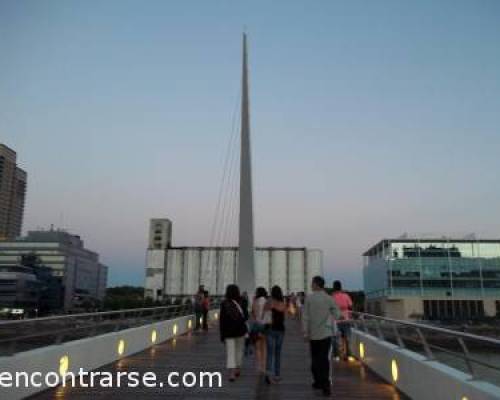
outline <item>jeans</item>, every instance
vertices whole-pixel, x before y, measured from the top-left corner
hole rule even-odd
[[[266,372],[269,376],[273,376],[280,377],[281,351],[284,337],[284,331],[279,331],[271,330],[266,333],[267,353],[266,368]]]
[[[311,369],[313,376],[314,383],[319,387],[325,389],[329,389],[330,385],[330,365],[329,354],[331,342],[331,336],[320,340],[310,340],[311,362]]]
[[[345,354],[343,355],[346,357],[350,356],[349,342],[351,331],[351,326],[349,322],[338,323],[338,334],[333,336],[332,341],[333,349],[333,353],[334,357],[340,357],[339,343],[339,339],[344,341],[343,342]]]

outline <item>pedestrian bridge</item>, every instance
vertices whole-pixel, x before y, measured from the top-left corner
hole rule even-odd
[[[309,370],[308,347],[302,338],[298,321],[289,321],[283,351],[283,360],[282,381],[276,385],[267,385],[256,371],[253,356],[245,357],[241,378],[233,384],[224,376],[221,388],[180,387],[176,388],[140,388],[132,389],[124,387],[107,389],[95,388],[62,388],[42,393],[32,398],[38,400],[56,400],[77,398],[100,399],[191,399],[280,399],[287,400],[312,398],[316,396],[311,386],[311,375]],[[103,370],[115,373],[119,371],[136,371],[142,374],[151,371],[165,378],[170,371],[187,372],[220,371],[224,374],[225,357],[224,347],[220,341],[217,327],[213,323],[208,332],[191,332],[168,341],[104,367]],[[384,382],[358,362],[339,363],[335,363],[334,388],[334,397],[340,399],[397,399],[404,398],[393,386]]]
[[[14,345],[7,333],[20,332],[8,324],[0,324],[0,342],[3,355],[0,359],[0,373],[21,371],[55,375],[70,372],[78,373],[79,368],[115,377],[112,388],[108,384],[89,387],[89,381],[53,388],[0,388],[0,399],[12,400],[30,397],[36,400],[67,399],[238,399],[301,399],[320,398],[321,394],[311,388],[310,362],[307,343],[303,341],[298,320],[288,320],[282,358],[282,381],[275,385],[267,385],[256,370],[253,355],[245,358],[241,377],[234,383],[229,382],[225,374],[225,359],[224,348],[220,341],[217,324],[218,312],[215,307],[210,314],[212,322],[208,332],[193,332],[195,320],[189,309],[178,306],[122,311],[115,313],[97,313],[73,318],[71,327],[66,317],[38,321],[27,335],[18,335]],[[486,368],[489,364],[473,367],[477,361],[470,346],[465,346],[465,371],[457,364],[455,369],[438,360],[438,349],[447,350],[441,341],[432,341],[422,325],[364,315],[359,315],[352,333],[351,347],[355,358],[348,362],[333,362],[333,397],[343,399],[379,399],[430,398],[470,400],[500,398],[500,390],[494,383],[496,368]],[[150,388],[143,385],[128,387],[126,378],[118,388],[116,377],[125,372],[134,372],[141,377],[154,372],[157,381],[148,380]],[[222,381],[213,375],[211,388],[208,380],[200,379],[202,372],[222,373]],[[53,342],[49,345],[40,338],[47,338],[46,326],[52,326]],[[493,339],[487,339],[486,343],[491,349],[500,344]],[[413,344],[412,339],[423,344],[421,350]],[[168,381],[167,377],[173,372],[180,373]],[[460,335],[458,343],[466,344]],[[167,383],[180,384],[172,388]],[[187,378],[184,387],[181,377]]]

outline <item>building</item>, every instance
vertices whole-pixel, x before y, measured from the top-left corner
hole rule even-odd
[[[70,234],[64,231],[51,229],[46,231],[31,231],[24,237],[9,241],[0,242],[0,268],[4,265],[19,265],[23,255],[31,254],[40,258],[41,264],[51,268],[54,276],[61,279],[64,289],[64,310],[70,310],[83,298],[100,300],[104,298],[107,282],[107,267],[100,263],[98,254],[85,248],[84,243],[79,236]]]
[[[16,152],[3,144],[0,144],[0,240],[13,239],[20,236],[22,227],[27,181],[27,175],[25,171],[16,166]]]
[[[149,233],[149,243],[147,251],[146,262],[145,295],[156,300],[161,300],[163,296],[188,295],[195,294],[200,284],[213,295],[223,295],[228,284],[236,282],[238,265],[238,247],[178,247],[172,246],[172,222],[167,219],[151,219]],[[321,250],[298,247],[256,247],[255,252],[255,265],[256,285],[264,287],[268,289],[274,285],[279,285],[285,293],[309,292],[312,276],[323,274],[323,256]]]
[[[0,268],[0,305],[2,308],[2,314],[10,314],[17,309],[24,315],[29,315],[42,316],[51,313],[61,311],[63,307],[63,303],[64,293],[61,279],[54,276],[51,268],[40,265],[33,266],[23,265],[2,265]]]
[[[454,320],[467,320],[496,316],[500,310],[500,240],[488,240],[441,238],[405,238],[382,240],[364,253],[364,286],[367,312],[399,319]]]
[[[20,307],[35,308],[38,301],[38,294],[39,282],[32,268],[20,265],[2,265],[0,268],[0,307]]]

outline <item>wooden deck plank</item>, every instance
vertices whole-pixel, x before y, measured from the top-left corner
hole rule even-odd
[[[224,368],[224,347],[220,342],[217,328],[212,326],[208,333],[190,333],[104,367],[99,370],[112,372],[123,371],[136,371],[142,374],[149,371],[155,372],[159,380],[165,381],[169,372],[176,371],[180,372],[191,371],[195,373],[199,371],[222,372],[224,376],[222,388],[147,388],[143,387],[133,388],[124,387],[116,388],[59,388],[47,391],[32,397],[35,400],[89,399],[106,400],[137,400],[142,399],[193,400],[210,399],[227,400],[233,399],[242,400],[258,399],[267,400],[290,400],[324,398],[321,393],[311,388],[310,361],[307,344],[303,342],[297,321],[288,321],[282,357],[282,382],[275,385],[267,385],[260,374],[255,369],[253,356],[245,359],[241,378],[235,383],[228,382]],[[397,400],[403,398],[390,384],[385,383],[357,362],[334,363],[333,397],[337,399],[388,399]]]

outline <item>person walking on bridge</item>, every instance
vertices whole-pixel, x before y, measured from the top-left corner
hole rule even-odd
[[[256,290],[254,299],[252,304],[251,317],[252,315],[251,332],[252,338],[255,344],[255,355],[256,367],[259,372],[264,373],[266,366],[266,329],[271,322],[271,316],[270,312],[264,309],[267,301],[267,293],[266,289],[262,287],[258,287]]]
[[[206,290],[204,290],[204,295],[202,301],[202,321],[203,319],[202,327],[204,331],[208,331],[208,318],[210,306],[210,301],[209,292]]]
[[[340,315],[339,309],[332,297],[327,294],[324,289],[325,280],[320,276],[315,276],[312,280],[311,286],[313,293],[307,297],[304,306],[302,324],[303,322],[304,339],[310,342],[311,364],[311,369],[313,377],[313,389],[322,389],[324,396],[330,396],[331,392],[330,381],[330,366],[329,357],[331,341],[332,327],[332,317],[338,319]]]
[[[221,304],[220,309],[220,333],[221,341],[225,343],[226,353],[227,367],[229,371],[229,380],[232,382],[240,376],[246,333],[247,335],[246,315],[241,305],[241,299],[239,287],[234,284],[229,284],[226,289],[225,298]]]
[[[271,297],[264,307],[264,311],[267,311],[271,313],[271,322],[266,330],[267,355],[266,366],[266,374],[265,379],[267,384],[276,383],[281,379],[280,373],[281,357],[281,352],[285,331],[285,317],[287,308],[281,288],[277,285],[272,287],[271,292]]]
[[[341,312],[341,316],[337,323],[338,329],[342,343],[343,353],[343,359],[347,361],[350,354],[349,343],[351,324],[350,326],[351,320],[352,308],[353,304],[352,300],[348,293],[344,292],[340,281],[337,280],[333,282],[333,293],[332,297],[339,308]],[[338,345],[335,337],[334,340],[334,348],[333,350],[335,358],[340,357]]]
[[[203,316],[203,302],[205,294],[204,286],[200,285],[194,299],[195,324],[195,331],[198,331],[201,327],[202,320]]]

